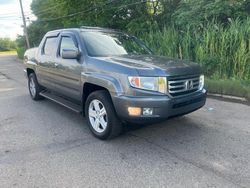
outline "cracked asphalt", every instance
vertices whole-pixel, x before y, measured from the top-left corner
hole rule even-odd
[[[29,96],[21,62],[14,56],[0,56],[0,187],[95,187],[191,187],[227,187],[250,187],[250,106],[212,99],[208,99],[205,107],[191,114],[181,117],[168,120],[161,123],[134,129],[132,124],[126,133],[115,139],[107,141],[101,141],[93,137],[87,127],[85,118],[63,107],[48,100],[44,100],[37,102],[32,101]]]

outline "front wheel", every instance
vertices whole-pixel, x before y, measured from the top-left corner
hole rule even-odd
[[[113,106],[112,101],[108,92],[103,90],[99,91],[96,91],[90,94],[87,99],[85,106],[85,111],[88,125],[93,135],[98,138],[103,140],[112,138],[119,135],[121,133],[122,129],[122,125],[116,114],[115,110]]]
[[[39,94],[41,90],[41,85],[40,87],[37,81],[36,75],[34,73],[30,73],[32,74],[29,74],[28,79],[28,86],[30,95],[33,100],[38,100],[43,98],[39,95]]]

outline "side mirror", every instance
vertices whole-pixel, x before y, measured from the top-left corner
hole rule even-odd
[[[61,53],[62,58],[67,59],[78,59],[80,53],[78,49],[62,49],[62,53],[61,51],[62,55]]]

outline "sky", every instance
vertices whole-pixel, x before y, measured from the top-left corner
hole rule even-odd
[[[19,0],[0,0],[0,38],[4,37],[11,38],[12,40],[16,39],[17,35],[23,35],[23,30],[22,26],[23,24]],[[34,15],[32,15],[32,11],[30,9],[30,5],[32,1],[33,0],[22,0],[23,4],[24,14],[25,12],[25,18],[30,17],[30,19],[34,19]],[[29,21],[26,23],[29,24]]]

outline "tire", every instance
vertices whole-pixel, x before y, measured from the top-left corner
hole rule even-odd
[[[42,99],[44,98],[38,94],[42,91],[42,90],[40,85],[38,84],[37,79],[35,73],[31,73],[30,75],[29,73],[28,80],[28,87],[31,98],[36,101]]]
[[[120,120],[119,120],[117,116],[110,96],[108,92],[104,90],[100,90],[94,92],[89,95],[86,101],[85,106],[85,112],[87,120],[88,125],[91,132],[94,136],[100,139],[104,140],[113,138],[121,134],[122,130],[122,124]]]

